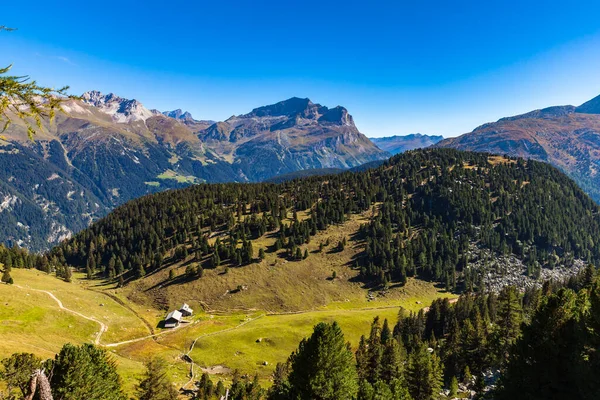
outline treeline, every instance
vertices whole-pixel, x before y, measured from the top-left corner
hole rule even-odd
[[[42,254],[31,253],[26,250],[16,246],[8,248],[0,243],[0,264],[1,282],[12,284],[14,281],[11,275],[12,268],[36,269],[48,273],[55,272],[57,276],[67,281],[71,281],[71,269],[62,262],[56,256],[40,255]]]
[[[240,266],[256,261],[256,253],[269,249],[253,249],[252,241],[268,233],[276,235],[273,251],[285,249],[291,261],[305,258],[301,248],[319,231],[344,222],[353,214],[372,209],[375,215],[360,231],[367,248],[355,262],[363,280],[375,284],[402,283],[411,275],[442,282],[450,291],[461,284],[469,289],[477,287],[477,279],[465,273],[466,251],[473,243],[497,253],[513,253],[527,264],[531,274],[539,274],[539,270],[561,264],[569,266],[576,258],[595,263],[600,262],[600,246],[596,243],[600,233],[600,209],[570,179],[556,169],[544,163],[497,157],[492,164],[487,154],[461,152],[450,149],[409,151],[393,158],[379,168],[361,172],[300,179],[280,184],[207,184],[151,195],[129,202],[50,252],[50,256],[88,272],[92,276],[137,278],[164,265],[193,255],[202,268],[213,268],[222,264]],[[208,239],[216,236],[217,240],[211,246]],[[302,211],[308,217],[297,218]]]

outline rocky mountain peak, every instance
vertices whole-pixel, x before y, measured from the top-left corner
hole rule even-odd
[[[186,111],[185,112],[180,109],[175,109],[177,110],[169,111],[163,111],[162,114],[168,117],[180,120],[192,120],[194,119],[191,113],[190,113]]]
[[[292,97],[292,98],[273,104],[253,109],[249,114],[244,115],[244,117],[272,117],[285,116],[289,117],[304,113],[311,107],[315,105],[308,98],[304,98]]]
[[[347,109],[341,106],[338,106],[332,109],[327,109],[327,107],[321,107],[321,111],[324,111],[322,116],[319,119],[320,122],[327,122],[339,125],[348,126],[354,126],[354,122],[352,116],[348,113]]]
[[[144,121],[153,116],[153,112],[149,110],[138,101],[134,99],[131,100],[122,98],[112,93],[106,94],[94,90],[86,92],[82,95],[82,101],[87,104],[96,107],[101,111],[111,116],[114,122],[121,123],[126,123],[134,121]]]
[[[348,113],[346,108],[340,106],[330,109],[327,107],[313,102],[307,98],[292,97],[292,98],[270,105],[257,108],[249,113],[236,118],[283,118],[287,121],[280,126],[289,127],[307,120],[327,124],[333,124],[341,126],[349,126],[354,127],[353,117]]]

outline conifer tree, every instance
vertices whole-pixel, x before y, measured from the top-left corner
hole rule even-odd
[[[146,370],[136,389],[137,391],[137,398],[140,400],[177,400],[178,394],[173,385],[167,376],[167,364],[162,358],[154,358],[146,363]]]
[[[290,390],[293,398],[329,400],[351,399],[356,396],[358,389],[357,374],[354,362],[354,358],[349,345],[344,340],[344,336],[338,324],[335,322],[331,324],[321,323],[315,326],[312,336],[301,341],[297,351],[290,358],[291,370],[289,376]]]
[[[423,343],[410,356],[407,371],[407,381],[409,391],[414,400],[433,400],[438,398],[441,391],[442,383],[442,371],[439,359],[435,353],[428,351],[427,343]]]
[[[6,398],[9,399],[17,398],[16,391],[20,391],[21,395],[19,397],[25,397],[29,391],[29,384],[32,373],[41,366],[42,360],[33,354],[27,353],[15,353],[0,362],[1,367],[0,372],[0,381],[4,381],[4,385],[6,388]],[[1,392],[0,393],[0,398],[4,398]]]
[[[10,273],[11,271],[10,267],[5,267],[2,274],[1,281],[1,282],[9,284],[13,284],[13,278],[12,278]]]
[[[123,400],[127,398],[124,394],[121,387],[121,379],[116,370],[116,363],[106,351],[88,343],[78,347],[67,343],[51,363],[52,377],[50,382],[54,399],[73,400]]]
[[[581,363],[579,357],[582,351],[580,334],[577,330],[578,324],[577,297],[571,290],[561,289],[558,293],[547,298],[536,312],[530,325],[525,327],[522,338],[518,341],[508,360],[506,371],[501,380],[500,389],[497,394],[498,399],[526,398],[530,400],[555,398],[592,399],[600,395],[595,377],[589,383],[580,379],[586,377],[585,371],[588,367]],[[590,389],[595,383],[596,389],[590,393]]]
[[[507,357],[509,349],[516,341],[520,334],[520,327],[522,320],[522,308],[520,300],[520,296],[517,290],[514,286],[506,286],[501,291],[498,297],[496,330],[493,340],[493,350],[498,362],[503,362]]]

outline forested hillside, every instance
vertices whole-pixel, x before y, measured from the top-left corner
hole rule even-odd
[[[163,113],[148,109],[136,100],[125,99],[115,95],[92,91],[84,93],[80,99],[65,99],[54,123],[43,119],[34,136],[29,136],[27,123],[11,114],[14,123],[7,127],[0,140],[0,242],[10,246],[15,244],[36,251],[44,251],[81,230],[116,207],[143,195],[203,182],[258,182],[279,175],[313,169],[346,169],[390,157],[359,132],[347,110],[342,107],[328,108],[305,99],[293,98],[218,122],[193,119],[190,114],[178,110]]]
[[[507,154],[511,156],[529,158],[550,163],[563,171],[577,182],[579,186],[597,202],[600,202],[600,175],[598,171],[600,156],[600,113],[599,96],[577,107],[573,106],[555,106],[533,111],[520,115],[502,118],[495,122],[483,124],[471,132],[457,137],[444,140],[435,146],[449,147],[461,150]]]
[[[278,184],[203,184],[184,189],[150,195],[127,203],[79,234],[52,250],[50,255],[88,272],[88,276],[98,275],[124,283],[161,268],[165,265],[195,255],[190,277],[199,278],[203,269],[220,266],[242,267],[263,257],[264,252],[286,250],[283,255],[290,261],[300,260],[308,256],[305,246],[318,231],[326,230],[333,224],[343,224],[352,214],[365,210],[374,210],[370,221],[362,226],[356,239],[364,242],[364,249],[352,262],[352,266],[360,270],[360,279],[369,285],[382,287],[406,281],[407,277],[416,276],[441,282],[449,289],[493,286],[484,272],[493,269],[503,277],[509,267],[537,279],[548,271],[578,269],[586,262],[599,262],[600,254],[596,239],[600,233],[600,209],[570,179],[553,167],[543,163],[444,149],[410,151],[395,157],[380,167],[362,172],[300,179]],[[266,235],[273,238],[273,246],[257,249],[252,242]],[[332,245],[341,250],[347,244],[344,239]]]
[[[428,311],[407,315],[401,311],[394,326],[387,320],[374,319],[369,335],[363,335],[354,354],[346,344],[340,325],[322,323],[316,326],[311,337],[304,339],[288,361],[277,366],[272,387],[267,398],[271,400],[301,399],[430,400],[445,398],[494,399],[597,399],[600,394],[600,383],[596,377],[600,361],[597,352],[600,341],[600,284],[595,277],[594,266],[589,266],[582,274],[566,283],[546,283],[542,289],[529,289],[522,295],[513,286],[506,287],[498,294],[465,294],[453,305],[447,299],[434,301]],[[233,399],[242,399],[241,395],[234,395]]]

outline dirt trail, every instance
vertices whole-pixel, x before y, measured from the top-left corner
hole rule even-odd
[[[184,358],[190,365],[190,380],[185,384],[181,387],[184,389],[190,384],[194,381],[194,365],[198,366],[201,370],[205,370],[193,361],[189,355],[193,350],[198,340],[204,338],[218,335],[235,330],[261,318],[267,314],[262,314],[254,318],[250,318],[239,324],[233,327],[209,333],[203,334],[195,338],[190,347],[188,351],[184,354]]]
[[[144,340],[149,339],[153,339],[176,331],[195,324],[196,323],[189,323],[184,325],[180,324],[178,327],[163,331],[159,333],[152,334],[136,338],[120,342],[111,343],[103,345],[106,347],[116,347],[121,345],[133,343]]]
[[[54,294],[49,291],[20,286],[21,285],[13,285],[13,286],[23,290],[27,290],[39,292],[44,293],[51,297],[57,304],[60,309],[80,317],[91,321],[96,323],[100,326],[100,330],[98,331],[94,340],[94,345],[100,345],[100,341],[103,334],[108,330],[108,326],[102,322],[95,318],[87,316],[81,313],[66,307],[63,304]]]

